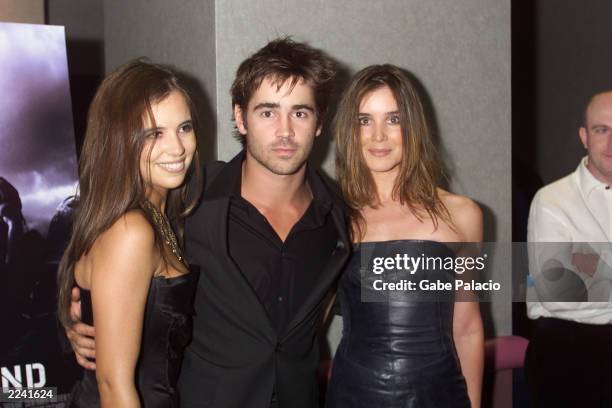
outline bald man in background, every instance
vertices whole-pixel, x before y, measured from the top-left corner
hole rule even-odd
[[[588,153],[573,173],[540,189],[531,204],[528,226],[528,236],[530,260],[530,287],[535,295],[527,305],[528,317],[534,320],[534,329],[526,358],[526,372],[533,405],[537,407],[612,407],[612,268],[612,254],[610,250],[612,234],[612,90],[594,95],[586,106],[583,126],[579,128],[579,137]]]

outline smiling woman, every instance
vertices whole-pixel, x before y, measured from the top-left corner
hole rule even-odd
[[[75,214],[72,238],[60,264],[58,283],[60,290],[58,312],[70,338],[74,339],[74,326],[95,325],[95,353],[88,354],[89,362],[79,361],[82,365],[91,365],[95,357],[96,371],[86,371],[72,393],[71,406],[135,407],[140,406],[178,406],[178,396],[175,388],[183,350],[191,335],[191,313],[197,273],[190,272],[166,214],[179,225],[191,207],[183,202],[186,178],[199,173],[194,108],[188,93],[171,69],[144,61],[134,61],[116,70],[103,81],[90,107],[87,130],[80,161],[79,200]],[[81,311],[69,313],[71,292],[73,297],[80,295]]]
[[[165,204],[163,198],[169,189],[177,188],[182,184],[195,152],[196,148],[196,141],[193,122],[188,104],[182,92],[174,89],[170,94],[160,101],[152,105],[150,114],[146,116],[146,120],[144,133],[146,137],[140,159],[140,170],[145,178],[145,183],[150,189],[149,201],[157,200],[162,208]]]

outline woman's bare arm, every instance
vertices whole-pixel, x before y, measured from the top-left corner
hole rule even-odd
[[[454,306],[453,327],[453,334],[458,356],[460,361],[462,372],[465,377],[472,408],[480,407],[481,403],[482,382],[484,362],[484,331],[478,301],[457,301]],[[453,218],[465,242],[472,242],[477,243],[482,242],[482,213],[479,207],[471,200],[464,198],[462,203],[455,208],[451,210]]]
[[[118,220],[111,228],[98,238],[92,256],[91,293],[96,337],[95,341],[96,353],[96,375],[103,407],[139,407],[140,403],[134,382],[136,365],[140,349],[143,320],[148,290],[155,267],[155,258],[154,231],[148,222],[139,211],[131,211]]]

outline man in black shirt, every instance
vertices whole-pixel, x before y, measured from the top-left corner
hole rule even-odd
[[[200,266],[200,279],[196,296],[193,341],[186,351],[179,385],[182,407],[244,408],[310,408],[318,406],[316,374],[319,361],[316,332],[324,297],[338,276],[350,253],[342,201],[322,177],[306,163],[315,139],[319,135],[333,87],[336,73],[333,62],[319,51],[288,39],[280,39],[271,42],[241,63],[231,90],[236,128],[244,150],[227,163],[211,163],[205,168],[206,186],[201,204],[187,220],[185,227],[186,254],[190,262]]]
[[[188,220],[185,232],[187,256],[202,268],[195,306],[194,339],[186,354],[180,385],[182,403],[189,407],[313,407],[318,406],[316,372],[319,362],[316,335],[322,300],[339,273],[348,256],[348,244],[341,203],[324,180],[307,162],[314,140],[320,133],[335,74],[334,64],[325,55],[305,45],[285,39],[271,42],[240,65],[231,91],[235,123],[244,150],[227,164],[210,164],[206,170],[207,185],[201,205]]]
[[[216,186],[231,186],[228,225],[228,244],[229,254],[254,291],[277,332],[283,330],[296,311],[307,300],[337,244],[338,234],[330,214],[333,203],[321,179],[311,167],[306,167],[305,187],[310,187],[312,199],[303,215],[296,221],[285,239],[280,237],[274,227],[258,209],[241,195],[241,171],[248,159],[247,153],[240,153],[232,163],[228,165],[229,169]],[[225,191],[209,191],[208,198],[222,195]],[[280,211],[288,207],[279,203]]]

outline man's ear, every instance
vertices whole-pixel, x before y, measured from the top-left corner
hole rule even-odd
[[[318,125],[315,135],[315,137],[317,137],[321,134],[322,130],[322,124]]]
[[[246,125],[245,117],[244,119],[242,108],[238,105],[240,104],[235,104],[234,107],[234,118],[236,125],[236,127],[241,135],[246,135],[247,132]]]
[[[588,149],[587,136],[587,131],[585,127],[583,126],[579,128],[579,136],[585,149]]]

